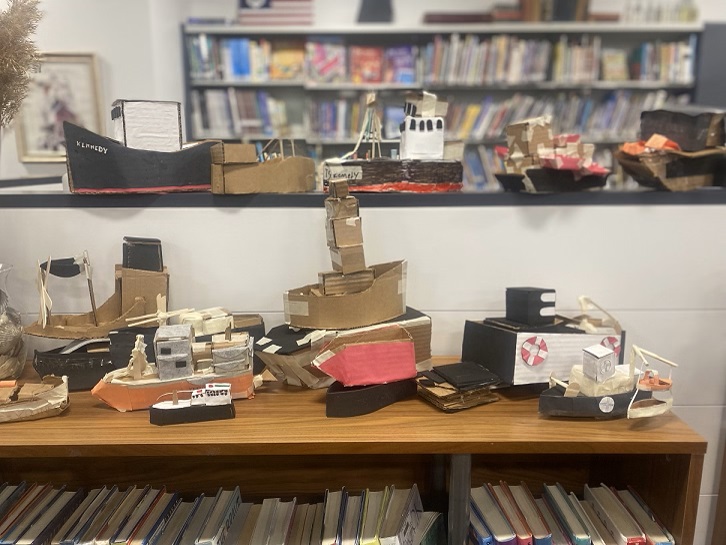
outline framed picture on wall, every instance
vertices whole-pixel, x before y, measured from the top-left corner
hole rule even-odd
[[[104,134],[102,121],[97,62],[94,54],[84,54],[46,53],[41,56],[40,70],[32,75],[29,92],[21,107],[15,126],[19,157],[22,162],[65,162],[66,151],[63,130],[63,122],[68,121],[84,127],[99,134]]]

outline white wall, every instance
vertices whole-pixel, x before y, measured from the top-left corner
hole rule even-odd
[[[431,314],[434,320],[433,350],[439,354],[459,354],[464,319],[502,313],[504,288],[518,283],[557,287],[561,310],[571,310],[576,296],[585,292],[616,313],[628,331],[629,338],[683,364],[677,375],[676,411],[709,440],[695,543],[708,543],[725,432],[723,415],[726,410],[726,368],[721,343],[726,315],[726,262],[722,239],[726,224],[723,207],[626,207],[371,209],[363,212],[369,262],[409,258],[409,303]],[[317,272],[327,267],[322,227],[323,209],[226,209],[76,210],[4,210],[0,211],[0,258],[17,266],[10,282],[14,303],[30,317],[36,309],[33,264],[50,253],[66,256],[87,248],[95,261],[98,299],[110,294],[112,266],[119,260],[121,237],[130,234],[158,236],[164,241],[164,252],[172,272],[172,304],[176,306],[226,305],[235,309],[263,312],[269,326],[281,322],[282,290],[315,280]],[[115,98],[183,99],[179,24],[188,16],[233,16],[234,0],[55,0],[42,3],[45,14],[36,38],[42,51],[96,53],[100,61],[104,110]],[[0,178],[62,174],[64,165],[21,165],[16,158],[12,127],[1,134]],[[316,0],[316,20],[320,27],[341,28],[354,23],[358,2]],[[440,0],[394,0],[397,27],[415,27],[424,11],[443,9]],[[86,308],[84,290],[73,288],[56,300],[58,311]],[[697,0],[704,20],[726,20],[723,0]],[[446,4],[447,9],[473,10],[485,8],[480,0],[462,0]],[[613,9],[617,2],[594,0],[594,9]],[[196,227],[217,233],[211,240],[198,234]]]

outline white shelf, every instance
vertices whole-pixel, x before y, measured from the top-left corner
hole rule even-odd
[[[414,28],[397,27],[392,25],[360,25],[323,29],[311,26],[283,26],[251,27],[239,25],[210,25],[190,24],[184,25],[184,32],[188,34],[243,35],[342,35],[359,34],[364,35],[379,34],[402,35],[427,34],[469,33],[478,34],[498,34],[502,33],[525,34],[599,33],[618,34],[657,34],[702,32],[703,24],[698,22],[684,23],[612,23],[556,22],[554,23],[499,23],[477,24],[449,24],[421,25]]]

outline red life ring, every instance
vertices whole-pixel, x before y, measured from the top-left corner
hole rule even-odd
[[[538,337],[531,337],[524,341],[520,353],[522,358],[527,365],[534,366],[539,365],[545,361],[548,355],[548,348],[546,343],[542,337],[536,336]]]
[[[609,336],[602,339],[600,344],[605,347],[611,349],[615,354],[615,355],[619,357],[621,350],[621,339],[617,337],[613,336]]]

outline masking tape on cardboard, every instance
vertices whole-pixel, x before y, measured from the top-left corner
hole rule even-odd
[[[350,227],[356,227],[361,219],[358,217],[350,217],[352,218],[347,218],[345,221],[346,225]]]
[[[330,253],[332,262],[340,266],[342,266],[342,258],[339,252],[337,251],[331,251]]]
[[[304,316],[308,316],[309,312],[308,303],[304,301],[292,301],[286,300],[286,315]]]
[[[405,299],[406,288],[407,278],[407,263],[408,262],[404,261],[401,266],[402,270],[401,278],[398,282],[398,295],[404,295],[404,301]]]
[[[553,302],[553,304],[556,300],[556,292],[542,292],[540,298],[541,302]]]
[[[256,344],[259,346],[264,346],[272,341],[270,339],[266,337],[263,337],[259,339]]]
[[[326,361],[336,355],[331,350],[326,350],[320,354],[313,360],[312,364],[317,367],[319,367]]]
[[[323,163],[323,172],[322,176],[324,185],[333,180],[340,179],[344,179],[350,182],[360,181],[362,178],[362,166],[345,166],[341,164],[336,164],[328,162]]]
[[[321,330],[315,330],[311,331],[301,339],[297,341],[298,347],[306,344],[310,344],[312,345],[317,342],[324,338],[328,331],[323,329]]]
[[[272,344],[264,349],[263,348],[263,352],[268,353],[274,354],[278,352],[282,347],[278,345],[274,344]]]

